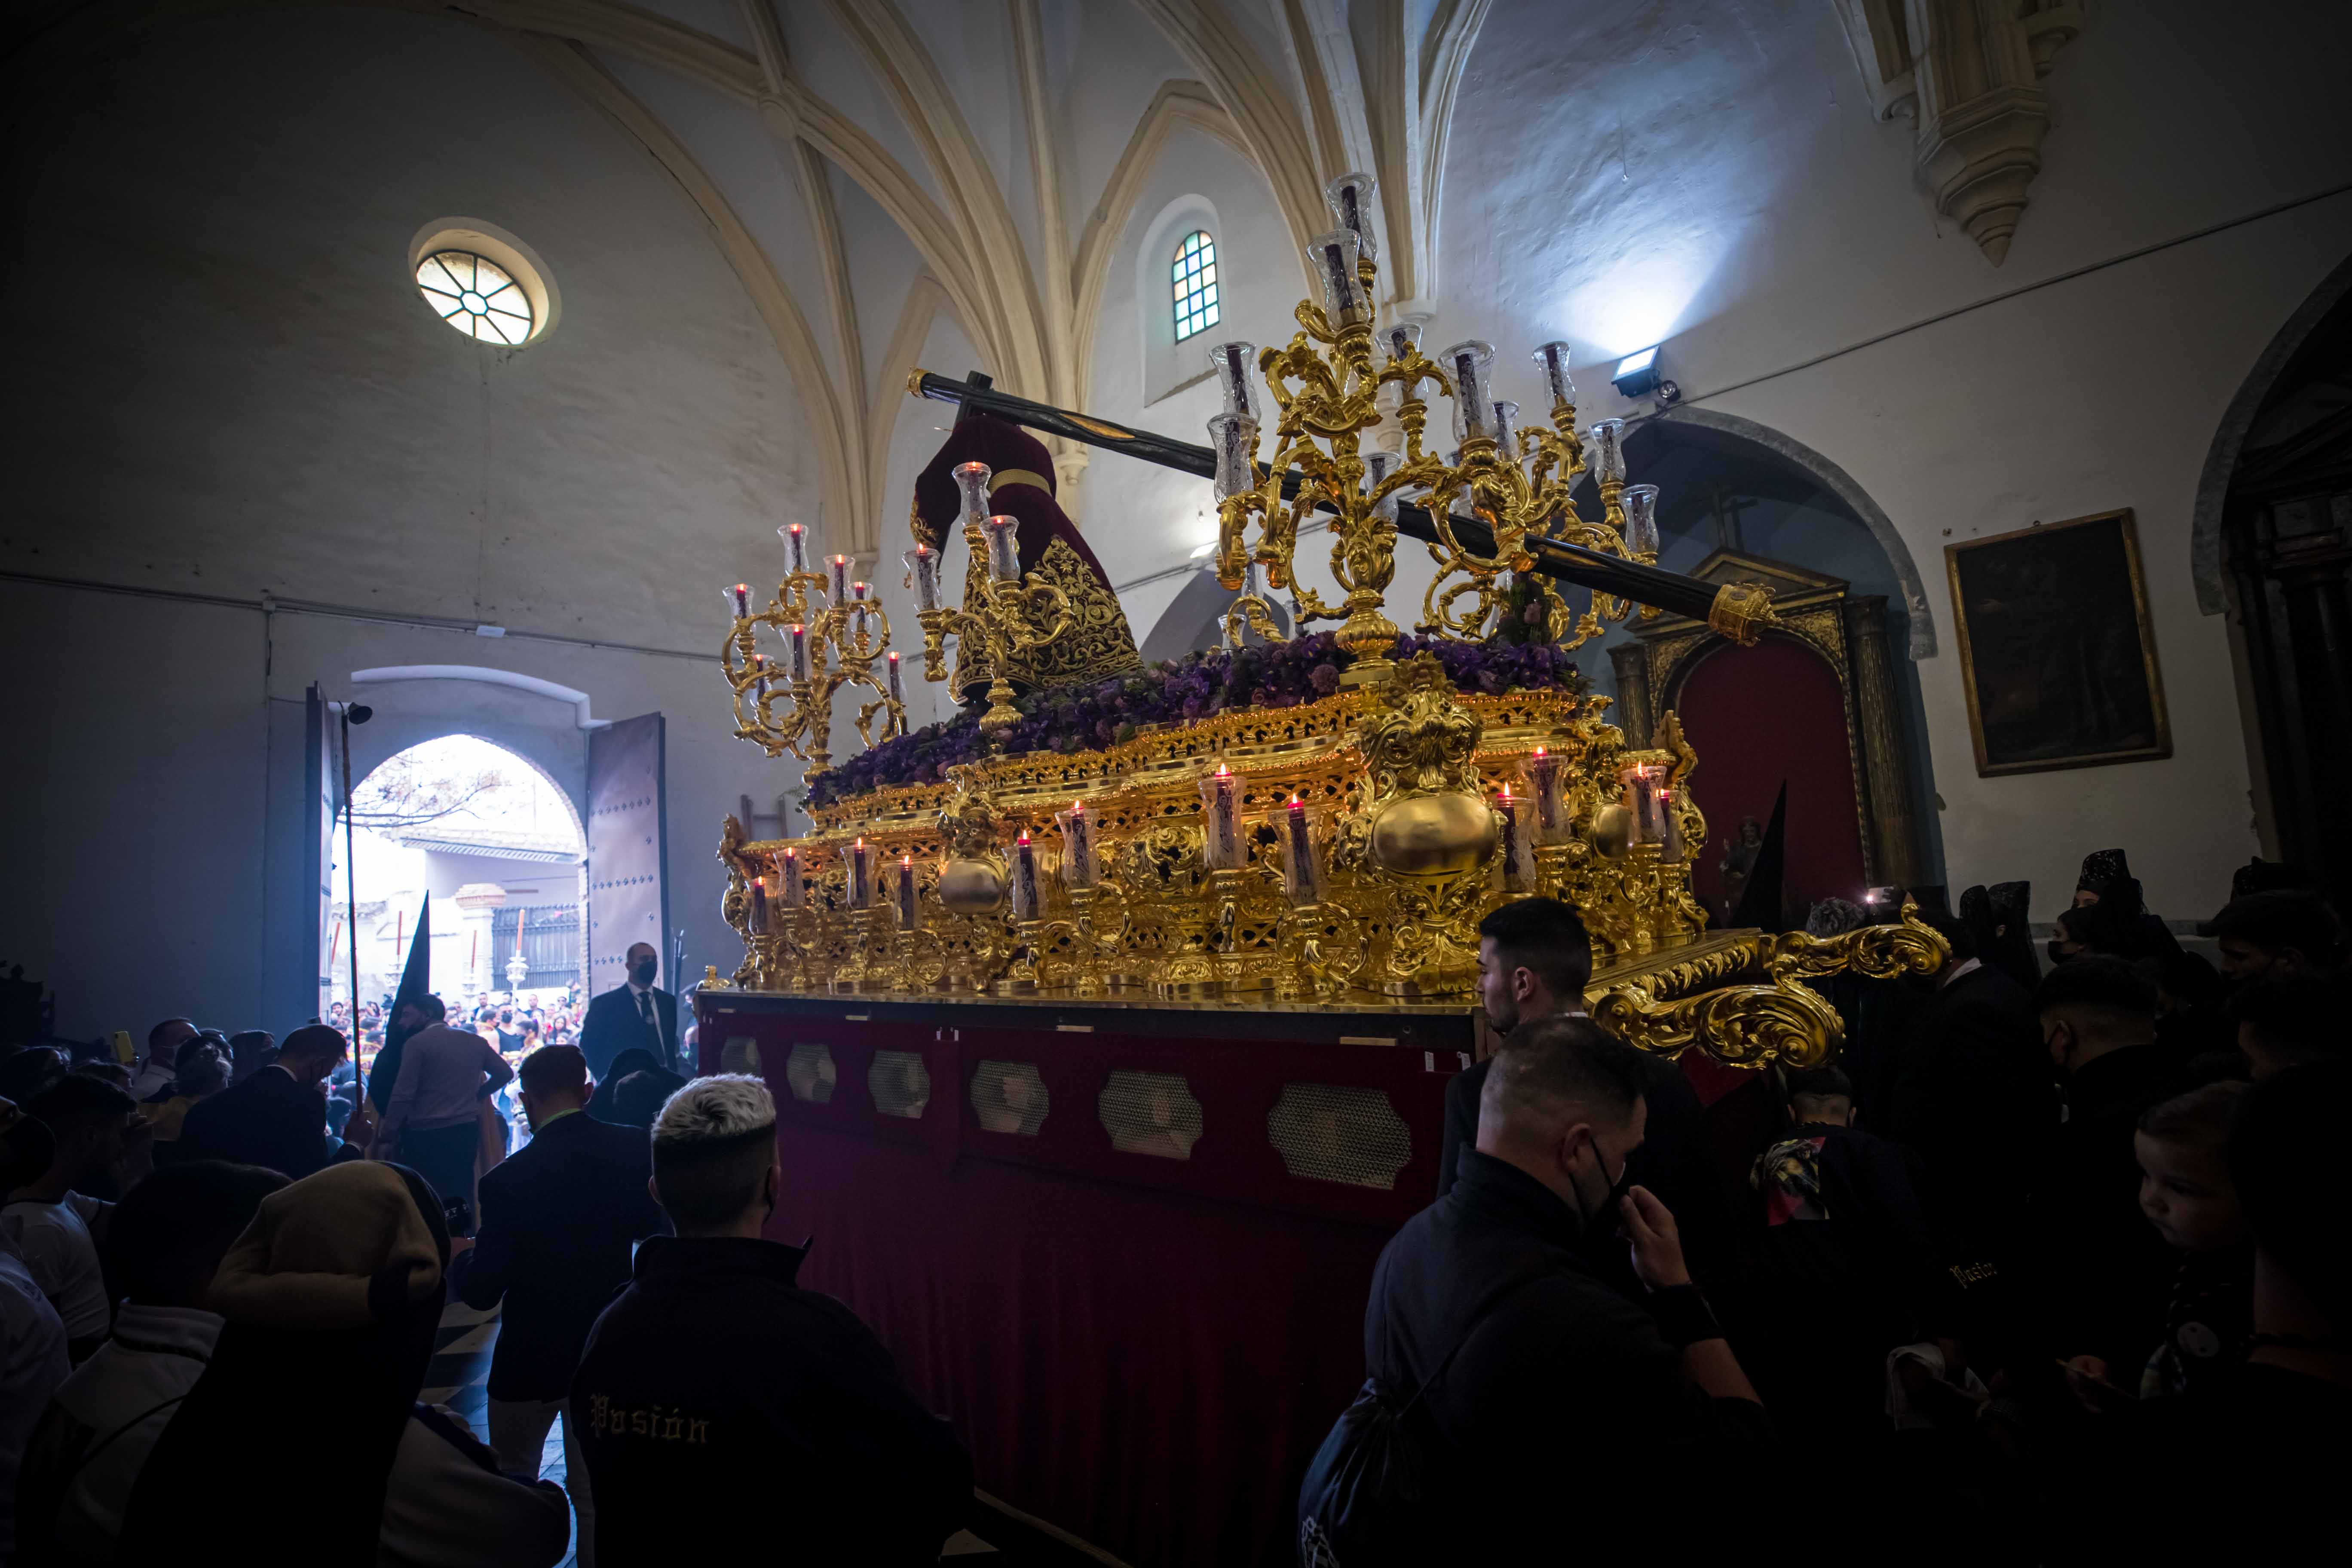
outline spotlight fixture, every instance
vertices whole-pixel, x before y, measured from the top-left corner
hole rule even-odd
[[[352,703],[346,707],[346,716],[352,724],[363,724],[369,721],[373,715],[372,707],[362,704]]]
[[[1612,384],[1621,395],[1631,398],[1647,395],[1660,385],[1658,363],[1659,347],[1654,345],[1624,356],[1612,375]]]

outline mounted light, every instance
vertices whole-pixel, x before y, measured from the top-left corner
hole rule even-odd
[[[1655,390],[1660,383],[1658,365],[1659,348],[1654,345],[1624,356],[1612,375],[1612,384],[1621,395],[1630,398],[1643,396]]]

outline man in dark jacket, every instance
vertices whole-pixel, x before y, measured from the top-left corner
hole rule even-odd
[[[674,1559],[691,1537],[679,1511],[688,1499],[734,1500],[774,1521],[793,1562],[930,1564],[971,1510],[971,1459],[946,1423],[924,1411],[898,1378],[891,1357],[845,1306],[794,1283],[803,1251],[761,1238],[776,1203],[775,1113],[772,1097],[756,1078],[730,1076],[695,1079],[666,1105],[651,1133],[655,1193],[677,1234],[642,1246],[631,1285],[596,1323],[572,1384],[566,1425],[577,1424],[594,1502],[597,1552],[614,1567]]]
[[[1530,898],[1502,905],[1479,923],[1481,1001],[1491,1026],[1506,1037],[1550,1016],[1584,1016],[1584,994],[1593,966],[1590,938],[1575,909],[1549,898]],[[1710,1155],[1703,1109],[1688,1081],[1672,1061],[1640,1054],[1635,1059],[1643,1076],[1648,1131],[1635,1156],[1634,1178],[1656,1191],[1675,1215],[1687,1249],[1703,1276],[1716,1263],[1727,1226],[1720,1183]],[[1492,1058],[1458,1074],[1446,1088],[1438,1194],[1444,1196],[1456,1180],[1460,1152],[1475,1147],[1480,1104]],[[1612,1248],[1611,1257],[1598,1260],[1610,1281],[1625,1288],[1621,1250]]]
[[[2033,1184],[2032,1233],[2039,1257],[2036,1279],[2052,1349],[2062,1354],[2096,1354],[2112,1367],[2135,1364],[2158,1319],[2178,1258],[2147,1222],[2137,1203],[2142,1177],[2133,1140],[2141,1114],[2164,1096],[2174,1069],[2156,1041],[2156,989],[2129,961],[2095,953],[2073,959],[2047,974],[2033,996],[2051,1061],[2064,1078],[2064,1114]]]
[[[1576,1527],[1560,1513],[1563,1486],[1632,1521],[1682,1515],[1689,1476],[1734,1477],[1772,1444],[1769,1422],[1685,1267],[1672,1215],[1644,1187],[1624,1188],[1627,1163],[1644,1134],[1644,1079],[1634,1053],[1584,1019],[1557,1017],[1514,1034],[1487,1073],[1475,1146],[1461,1153],[1455,1185],[1392,1238],[1377,1267],[1365,1325],[1368,1374],[1401,1404],[1412,1401],[1435,1468],[1424,1495],[1432,1541],[1448,1562],[1523,1561],[1531,1543],[1565,1540]],[[1637,1303],[1599,1281],[1582,1257],[1586,1232],[1623,1225],[1645,1298]],[[1741,1510],[1716,1499],[1726,1518]]]
[[[661,1230],[662,1217],[649,1192],[650,1163],[646,1134],[599,1122],[584,1113],[589,1093],[586,1064],[575,1047],[549,1047],[530,1054],[520,1068],[520,1093],[534,1137],[523,1149],[486,1174],[480,1181],[481,1225],[470,1249],[453,1240],[452,1285],[457,1295],[477,1310],[505,1304],[488,1380],[488,1433],[503,1470],[536,1478],[543,1447],[595,1320],[629,1282],[633,1244]],[[574,1484],[583,1568],[593,1568],[593,1511],[587,1488]],[[576,1435],[566,1423],[567,1468],[584,1479]]]
[[[650,944],[639,942],[625,952],[627,977],[625,984],[593,998],[583,1021],[580,1044],[593,1076],[605,1078],[621,1051],[633,1047],[642,1047],[666,1067],[678,1059],[677,997],[654,985],[658,971],[658,955]]]
[[[375,1130],[374,1115],[364,1100],[354,1110],[340,1141],[329,1137],[323,1082],[345,1057],[349,1045],[340,1031],[315,1023],[295,1030],[285,1038],[275,1061],[225,1090],[199,1101],[188,1110],[178,1142],[181,1161],[211,1160],[262,1166],[298,1181],[332,1163],[362,1157]]]

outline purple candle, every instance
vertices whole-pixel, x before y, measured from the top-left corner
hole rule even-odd
[[[940,607],[939,559],[937,553],[926,546],[919,544],[911,556],[911,566],[919,611],[935,611]]]
[[[831,559],[831,591],[832,602],[837,605],[842,604],[848,598],[847,583],[848,560],[845,555],[836,554]]]
[[[794,523],[778,530],[788,548],[788,574],[797,574],[805,571],[805,534],[802,525]]]
[[[795,848],[786,847],[782,858],[782,900],[786,909],[798,910],[804,906],[805,895],[803,866]]]
[[[1016,841],[1013,885],[1013,913],[1016,920],[1028,921],[1038,919],[1040,900],[1034,847],[1029,833],[1024,828]]]
[[[917,899],[917,877],[910,857],[903,854],[898,874],[896,902],[898,928],[909,931],[918,928],[919,921],[919,912]]]
[[[1291,865],[1291,898],[1295,904],[1313,904],[1320,901],[1319,879],[1314,859],[1309,834],[1309,823],[1305,804],[1295,792],[1286,805],[1286,839]]]
[[[805,683],[808,679],[808,663],[805,626],[794,623],[787,628],[790,676],[793,683]]]
[[[904,698],[900,664],[900,655],[895,650],[887,655],[887,689],[888,697],[892,700],[903,703]]]
[[[740,583],[722,590],[732,604],[736,618],[740,619],[748,617],[748,584]]]
[[[765,876],[752,879],[751,886],[750,926],[751,933],[756,936],[765,936],[769,930],[769,910]]]

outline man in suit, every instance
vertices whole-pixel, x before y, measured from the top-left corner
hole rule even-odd
[[[352,1113],[339,1145],[328,1134],[323,1082],[346,1056],[349,1045],[341,1032],[315,1023],[291,1032],[280,1047],[277,1059],[229,1089],[201,1100],[188,1111],[180,1137],[182,1161],[207,1159],[263,1166],[298,1181],[332,1163],[361,1157],[376,1129],[373,1110],[363,1100]]]
[[[658,957],[650,943],[633,944],[625,955],[627,979],[625,984],[593,998],[583,1022],[580,1045],[592,1074],[600,1079],[605,1076],[620,1051],[635,1047],[648,1050],[666,1068],[677,1060],[677,998],[654,985],[658,971]]]
[[[649,1142],[644,1131],[610,1126],[583,1113],[590,1095],[586,1063],[575,1047],[548,1047],[524,1058],[520,1074],[521,1099],[534,1137],[522,1150],[481,1177],[481,1229],[472,1245],[453,1240],[452,1284],[458,1297],[478,1310],[506,1301],[488,1381],[488,1425],[502,1469],[536,1478],[547,1433],[568,1390],[588,1333],[601,1312],[631,1279],[633,1243],[661,1230],[664,1218],[651,1197]],[[567,1421],[564,1434],[570,1482],[579,1516],[580,1562],[593,1563],[593,1513],[576,1436]]]

